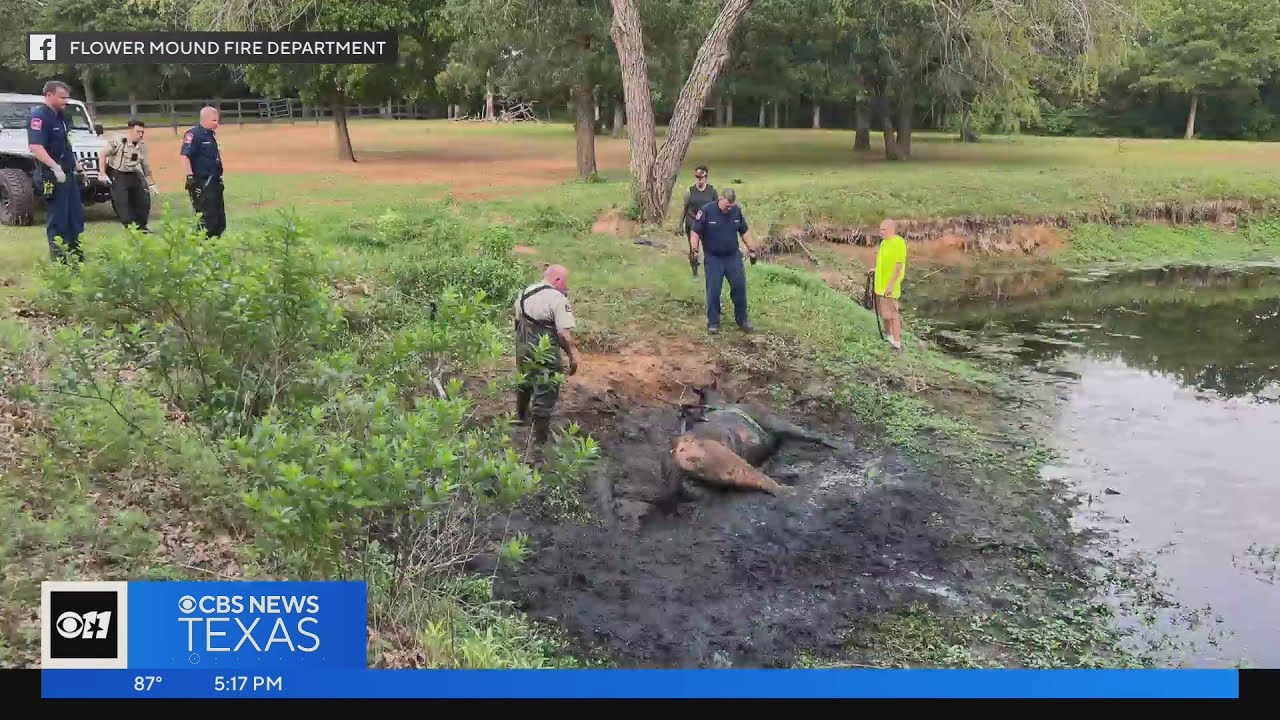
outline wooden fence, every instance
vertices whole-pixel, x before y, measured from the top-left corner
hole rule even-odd
[[[145,120],[149,128],[170,126],[174,134],[197,123],[201,107],[208,106],[219,108],[222,125],[243,125],[253,123],[287,123],[312,122],[318,124],[323,119],[332,119],[333,112],[329,106],[308,104],[297,98],[205,98],[193,99],[117,101],[96,101],[91,109],[95,122],[102,124],[106,130],[125,129],[130,118]],[[350,105],[346,108],[349,119],[372,118],[395,119],[430,119],[446,117],[448,111],[444,106],[437,108],[418,103],[400,104],[388,103],[381,105]]]

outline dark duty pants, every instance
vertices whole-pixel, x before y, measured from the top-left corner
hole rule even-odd
[[[745,271],[741,252],[723,258],[709,253],[704,254],[706,294],[707,318],[709,327],[719,327],[721,319],[721,294],[724,280],[728,280],[736,323],[741,326],[748,321]]]
[[[66,254],[55,238],[60,238],[69,253],[81,261],[85,259],[78,240],[84,229],[84,219],[81,195],[74,172],[67,172],[67,182],[54,183],[53,196],[46,203],[46,230],[51,256],[55,261],[66,262]]]
[[[225,231],[226,223],[222,179],[201,179],[197,178],[198,195],[193,196],[192,201],[193,210],[200,216],[199,227],[205,229],[209,237],[218,237]]]
[[[525,379],[517,386],[517,404],[518,414],[522,416],[530,415],[534,418],[551,418],[559,398],[560,388],[559,384],[553,380],[552,376],[561,370],[540,366],[527,360],[518,360],[517,368],[525,373]]]
[[[145,178],[141,173],[112,171],[111,197],[117,216],[123,225],[136,224],[141,230],[146,230],[150,212],[151,198]]]

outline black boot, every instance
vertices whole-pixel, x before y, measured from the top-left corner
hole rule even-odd
[[[532,439],[529,463],[535,467],[543,467],[546,462],[547,445],[549,436],[550,417],[534,417],[533,422]]]
[[[529,407],[531,399],[531,392],[527,390],[517,390],[517,418],[518,424],[523,425],[527,424],[529,420]]]
[[[548,442],[550,427],[550,417],[535,417],[533,423],[533,444],[540,446],[544,445]]]

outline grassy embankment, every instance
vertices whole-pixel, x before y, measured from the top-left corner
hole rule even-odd
[[[158,379],[166,372],[183,388],[193,382],[189,356],[174,355],[180,367],[115,373],[120,395],[85,400],[86,377],[129,355],[127,347],[104,359],[103,334],[79,364],[66,360],[75,338],[56,339],[51,327],[67,321],[103,326],[165,318],[164,302],[139,309],[120,284],[125,277],[163,284],[165,275],[200,266],[203,272],[250,273],[244,284],[267,318],[277,309],[268,288],[290,272],[251,247],[235,247],[237,230],[259,229],[280,211],[297,211],[317,253],[332,252],[331,262],[301,270],[304,322],[333,333],[291,338],[290,362],[323,356],[326,390],[373,393],[361,376],[421,388],[426,368],[413,355],[423,351],[458,369],[502,356],[503,305],[457,309],[471,336],[435,337],[422,306],[447,284],[500,292],[536,273],[529,260],[569,264],[584,345],[605,348],[631,337],[683,337],[739,357],[772,348],[824,383],[832,395],[887,441],[919,452],[953,446],[965,459],[1022,472],[1031,466],[986,443],[988,429],[958,411],[953,398],[982,399],[1000,379],[915,344],[905,357],[892,357],[877,340],[874,319],[812,274],[764,264],[750,270],[753,317],[762,335],[748,344],[731,331],[713,341],[705,338],[700,283],[691,279],[677,240],[664,230],[665,250],[588,232],[599,213],[626,206],[625,143],[601,139],[602,182],[553,184],[572,165],[572,136],[561,126],[500,127],[367,121],[352,124],[358,153],[367,161],[354,172],[325,161],[293,166],[265,134],[300,130],[224,129],[231,238],[220,244],[221,266],[190,250],[179,265],[165,265],[157,247],[130,246],[105,207],[91,211],[86,244],[104,266],[121,275],[58,280],[60,321],[12,317],[13,306],[26,307],[41,286],[36,272],[47,256],[42,228],[0,228],[4,304],[0,306],[0,360],[5,368],[6,415],[15,419],[0,438],[5,616],[0,619],[0,664],[32,663],[38,638],[32,612],[40,579],[305,575],[346,562],[341,551],[318,556],[307,542],[340,517],[312,514],[311,535],[279,521],[281,507],[245,509],[244,492],[279,482],[251,468],[226,469],[230,450],[206,440],[216,419],[252,423],[210,395],[180,414]],[[814,220],[871,225],[880,218],[1048,213],[1162,200],[1280,197],[1270,147],[1244,144],[995,139],[970,147],[923,135],[909,165],[850,157],[848,132],[715,130],[695,142],[687,166],[706,161],[717,187],[735,186],[758,238],[770,227]],[[543,632],[489,602],[486,580],[455,573],[431,591],[373,598],[374,660],[385,663],[530,666],[564,661]],[[1091,625],[1055,625],[1027,640],[993,618],[973,624],[947,622],[914,612],[880,621],[902,650],[875,662],[977,663],[967,648],[991,641],[1024,648],[1012,656],[1029,664],[1073,661],[1107,639]],[[179,218],[188,213],[170,139],[153,136],[164,197]],[[331,407],[316,416],[330,444],[360,446],[342,427],[343,409]],[[339,304],[359,323],[337,323],[322,316],[335,305],[319,290],[336,282],[345,290]],[[224,342],[216,348],[227,362],[262,368],[251,351]],[[167,288],[193,308],[216,300],[190,285]],[[508,465],[501,476],[536,497],[529,475]],[[355,484],[360,476],[338,465],[318,469]],[[500,440],[478,439],[490,459],[504,457]],[[297,394],[298,407],[318,407],[326,395]],[[521,539],[506,542],[504,556],[519,559]],[[525,170],[503,170],[507,156],[527,163]],[[551,472],[548,483],[572,481],[573,472]],[[293,428],[294,459],[308,457]],[[439,203],[451,188],[467,200]],[[390,436],[403,426],[390,422],[376,427]],[[532,249],[531,254],[506,252],[512,242]],[[1084,260],[1102,253],[1096,240]],[[68,379],[59,364],[81,372]],[[360,566],[372,578],[384,569]],[[425,470],[445,473],[428,458]],[[256,460],[274,459],[260,446]]]

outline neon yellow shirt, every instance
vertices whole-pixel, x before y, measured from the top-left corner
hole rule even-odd
[[[878,250],[875,271],[875,294],[896,299],[900,297],[902,281],[905,276],[906,262],[906,248],[904,239],[896,234],[882,240]],[[902,263],[902,269],[892,289],[886,287],[893,276],[895,265]]]

